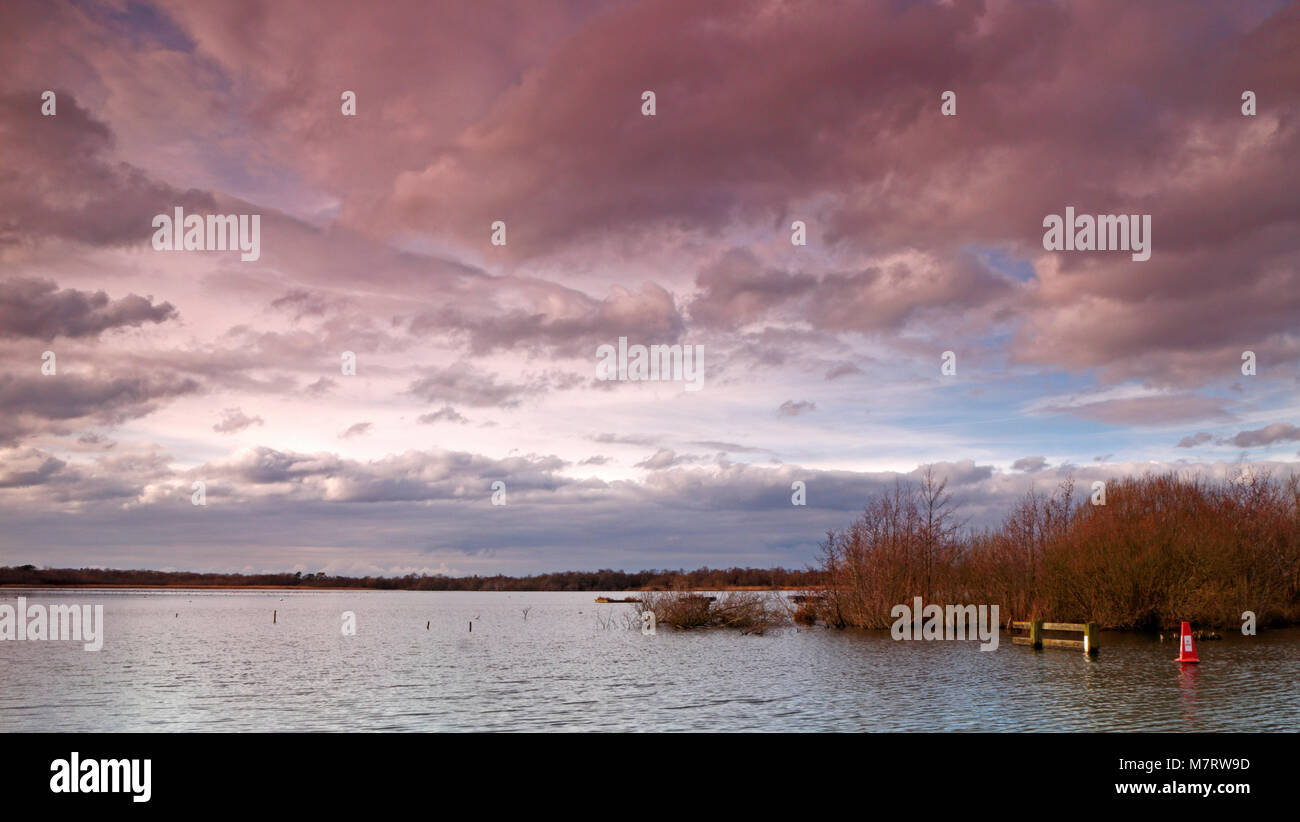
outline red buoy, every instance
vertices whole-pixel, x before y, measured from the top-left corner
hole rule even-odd
[[[1181,625],[1179,645],[1180,649],[1180,654],[1176,661],[1183,663],[1200,663],[1194,647],[1192,634],[1189,622],[1183,621]]]

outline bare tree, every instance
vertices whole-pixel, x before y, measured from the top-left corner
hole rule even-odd
[[[948,478],[937,479],[933,464],[926,466],[918,491],[923,521],[920,537],[924,575],[924,595],[927,602],[933,598],[936,564],[941,564],[946,568],[952,561],[958,533],[963,524],[957,517],[951,493],[947,492]]]

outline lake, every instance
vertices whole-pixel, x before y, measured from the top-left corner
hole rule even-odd
[[[0,641],[0,730],[88,732],[193,731],[1293,731],[1300,727],[1300,628],[1196,643],[1203,664],[1183,667],[1173,662],[1177,644],[1142,635],[1103,633],[1097,658],[1066,650],[1033,651],[1013,644],[1004,632],[998,650],[980,653],[977,642],[893,641],[887,633],[792,627],[761,637],[716,630],[680,632],[661,627],[650,637],[624,624],[634,605],[595,604],[591,593],[385,592],[126,590],[61,591],[4,589],[0,603],[103,604],[106,635],[102,650],[88,653],[76,642]],[[355,612],[357,633],[347,637],[340,631],[342,611]]]

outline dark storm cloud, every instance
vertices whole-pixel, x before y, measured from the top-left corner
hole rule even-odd
[[[0,281],[0,337],[41,339],[48,341],[60,336],[73,338],[94,337],[109,329],[125,327],[139,327],[147,323],[160,323],[176,317],[176,309],[168,302],[154,304],[153,299],[131,294],[113,301],[104,291],[88,292],[75,289],[59,289],[54,281],[39,279],[14,279]]]
[[[116,424],[149,414],[166,401],[203,390],[201,384],[191,378],[173,375],[125,377],[101,377],[70,374],[23,376],[0,374],[0,407],[6,410],[0,421],[0,443],[12,443],[34,433],[45,432],[57,433],[71,431],[77,423]]]
[[[0,175],[0,247],[29,239],[62,238],[99,246],[143,244],[150,240],[152,217],[179,205],[189,211],[214,208],[216,200],[208,193],[196,190],[182,191],[152,179],[145,171],[110,158],[113,139],[109,128],[80,106],[72,91],[57,88],[57,116],[42,116],[40,111],[41,87],[0,94],[0,146],[4,146],[4,173]]]

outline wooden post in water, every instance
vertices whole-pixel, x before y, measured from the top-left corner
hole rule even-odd
[[[426,630],[429,630],[431,620],[426,622]]]
[[[469,624],[469,632],[472,632],[472,621],[470,621]]]
[[[1030,626],[1030,643],[1032,648],[1040,650],[1043,646],[1042,638],[1043,630],[1043,620],[1033,620]]]
[[[1084,650],[1086,654],[1094,655],[1098,653],[1097,634],[1097,624],[1094,622],[1086,622],[1084,632]]]
[[[273,610],[273,624],[276,624],[277,618],[277,610]]]

